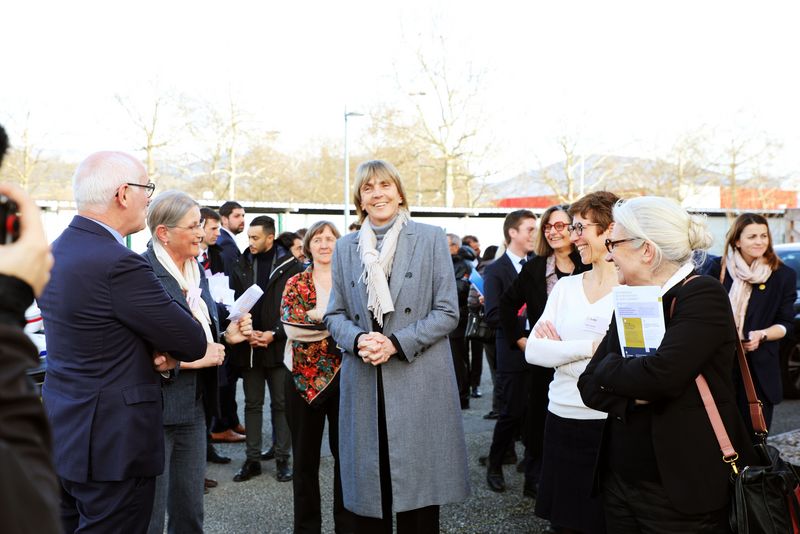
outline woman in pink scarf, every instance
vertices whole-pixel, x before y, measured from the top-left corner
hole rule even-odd
[[[796,272],[782,262],[773,250],[771,233],[767,221],[763,216],[752,213],[743,213],[736,219],[727,236],[723,256],[712,261],[707,274],[719,278],[728,291],[738,331],[743,343],[754,380],[758,397],[762,401],[766,423],[770,427],[774,406],[783,399],[780,365],[779,342],[793,326],[796,291]],[[734,373],[737,383],[737,397],[740,409],[746,423],[750,425],[745,395],[738,373]]]

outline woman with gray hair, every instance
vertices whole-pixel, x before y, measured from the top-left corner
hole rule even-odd
[[[386,161],[374,160],[359,165],[354,186],[355,207],[364,226],[340,239],[333,254],[331,298],[324,321],[343,353],[340,375],[340,461],[344,506],[356,514],[354,531],[363,533],[392,532],[392,514],[397,513],[397,533],[439,533],[439,505],[464,500],[469,493],[465,440],[456,383],[447,336],[458,324],[458,305],[451,259],[443,229],[411,221],[406,196],[398,171]]]
[[[639,357],[623,357],[615,319],[578,383],[585,405],[608,413],[603,442],[594,473],[602,490],[608,532],[619,533],[658,532],[729,532],[728,515],[730,466],[724,460],[695,381],[698,375],[705,377],[742,466],[758,463],[746,429],[737,409],[732,376],[737,334],[727,295],[719,282],[707,276],[694,276],[693,252],[710,246],[712,239],[702,218],[690,215],[673,200],[659,197],[642,197],[618,203],[614,210],[615,226],[606,242],[607,260],[616,266],[620,283],[632,286],[660,286],[666,329],[664,336],[655,353]]]
[[[199,245],[204,236],[198,204],[185,193],[173,190],[162,193],[149,204],[147,223],[153,237],[143,255],[168,294],[189,311],[202,326],[207,341],[207,351],[201,359],[181,365],[173,374],[162,379],[165,460],[164,471],[156,480],[156,495],[149,528],[151,534],[164,532],[165,512],[169,515],[168,532],[203,532],[203,501],[205,472],[206,430],[204,404],[210,408],[209,413],[218,413],[217,367],[224,363],[225,351],[220,341],[223,335],[230,345],[245,341],[252,328],[250,314],[233,323],[222,333],[216,305],[210,294],[208,283],[197,260]]]

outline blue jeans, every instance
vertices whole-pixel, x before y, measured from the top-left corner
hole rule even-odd
[[[156,478],[156,494],[148,533],[153,534],[163,534],[166,513],[168,515],[167,529],[169,533],[195,533],[202,534],[204,510],[203,505],[206,458],[206,427],[202,399],[197,399],[193,411],[192,423],[164,426],[165,444],[165,461],[164,472]]]

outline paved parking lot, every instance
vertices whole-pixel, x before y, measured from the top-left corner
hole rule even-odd
[[[463,412],[472,487],[472,496],[463,503],[441,507],[441,532],[452,533],[542,533],[548,524],[533,515],[533,500],[522,497],[522,475],[517,473],[512,466],[505,466],[505,476],[508,488],[504,494],[496,494],[488,490],[484,481],[485,469],[478,464],[478,457],[488,452],[494,422],[481,418],[490,408],[491,384],[487,368],[485,364],[482,389],[485,394],[482,399],[472,399],[470,409]],[[208,464],[208,476],[218,481],[219,485],[206,496],[205,531],[209,533],[291,533],[292,519],[292,484],[276,482],[274,461],[262,462],[263,474],[247,482],[235,483],[231,479],[244,460],[244,444],[230,445],[217,445],[219,451],[233,459],[232,463],[227,465]],[[800,428],[800,400],[784,401],[776,410],[773,431],[777,443],[800,464],[800,430],[781,436],[779,434]],[[323,502],[323,532],[333,532],[333,524],[330,512],[332,505],[332,461],[327,445],[324,443],[320,477]],[[268,416],[264,423],[265,444],[269,444],[271,431]],[[240,413],[244,402],[239,390]],[[517,451],[521,458],[522,447],[517,443]]]

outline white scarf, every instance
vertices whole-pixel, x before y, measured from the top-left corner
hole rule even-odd
[[[394,223],[384,236],[380,252],[376,250],[377,238],[368,220],[360,229],[358,246],[363,266],[363,271],[359,281],[363,281],[366,286],[368,301],[368,308],[379,325],[383,328],[383,315],[394,311],[394,307],[391,297],[388,281],[391,274],[394,256],[401,231],[409,220],[409,214],[407,210],[400,208]]]
[[[741,339],[746,339],[743,330],[746,313],[752,291],[752,284],[762,284],[766,282],[773,272],[763,257],[755,259],[749,267],[739,251],[732,248],[728,252],[725,260],[727,271],[732,279],[732,285],[729,292],[729,296],[737,328]]]
[[[155,255],[159,262],[178,283],[186,298],[187,303],[192,314],[202,326],[208,343],[214,342],[210,327],[211,321],[207,305],[200,296],[200,270],[196,258],[187,259],[180,270],[171,257],[158,240],[153,239],[152,244]]]

